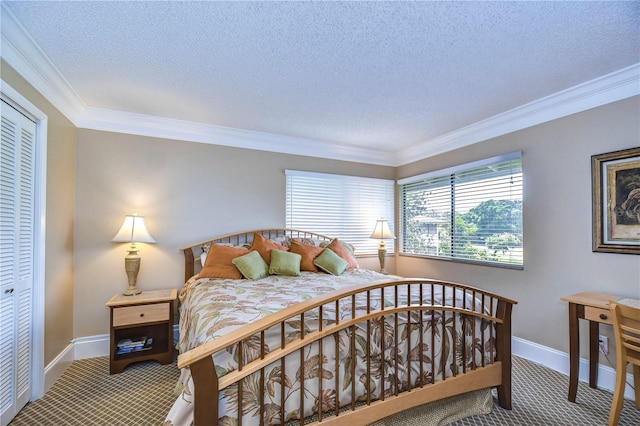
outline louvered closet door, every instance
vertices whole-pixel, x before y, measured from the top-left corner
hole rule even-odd
[[[27,402],[31,395],[32,295],[34,271],[34,228],[35,136],[36,124],[2,100],[1,111],[0,179],[0,382],[1,424],[6,425]]]

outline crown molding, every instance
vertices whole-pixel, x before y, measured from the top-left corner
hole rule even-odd
[[[402,151],[396,154],[396,166],[403,165],[470,145],[513,132],[597,107],[640,94],[640,63],[638,63],[590,81],[575,86],[457,130]]]
[[[15,17],[5,4],[1,2],[0,7],[1,24],[0,33],[1,41],[0,56],[10,65],[30,84],[39,92],[68,119],[74,124],[81,112],[85,109],[86,105],[60,72]]]
[[[186,141],[281,153],[380,165],[391,166],[393,155],[388,152],[346,146],[329,142],[219,126],[195,122],[93,107],[87,107],[77,120],[76,126],[80,128]]]
[[[352,147],[323,141],[238,129],[146,115],[88,107],[80,116],[76,124],[79,128],[84,128],[237,147],[241,148],[332,159],[387,166],[400,166],[560,118],[640,94],[640,67],[639,63],[513,109],[396,153]]]

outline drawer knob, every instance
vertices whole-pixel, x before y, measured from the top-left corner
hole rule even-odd
[[[600,319],[605,320],[609,317],[606,314],[602,313],[599,315]]]
[[[140,313],[140,317],[144,317],[144,313]],[[602,316],[602,315],[601,314],[601,316]]]

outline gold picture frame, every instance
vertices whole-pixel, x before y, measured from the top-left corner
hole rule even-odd
[[[632,148],[624,150],[592,156],[592,185],[593,201],[592,205],[593,223],[593,244],[592,248],[594,252],[602,252],[632,254],[640,255],[640,148]]]

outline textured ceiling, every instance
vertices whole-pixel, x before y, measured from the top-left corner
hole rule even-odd
[[[193,2],[117,1],[107,2],[3,1],[87,106],[164,117],[357,147],[393,152],[411,147],[511,109],[640,62],[640,2]]]

